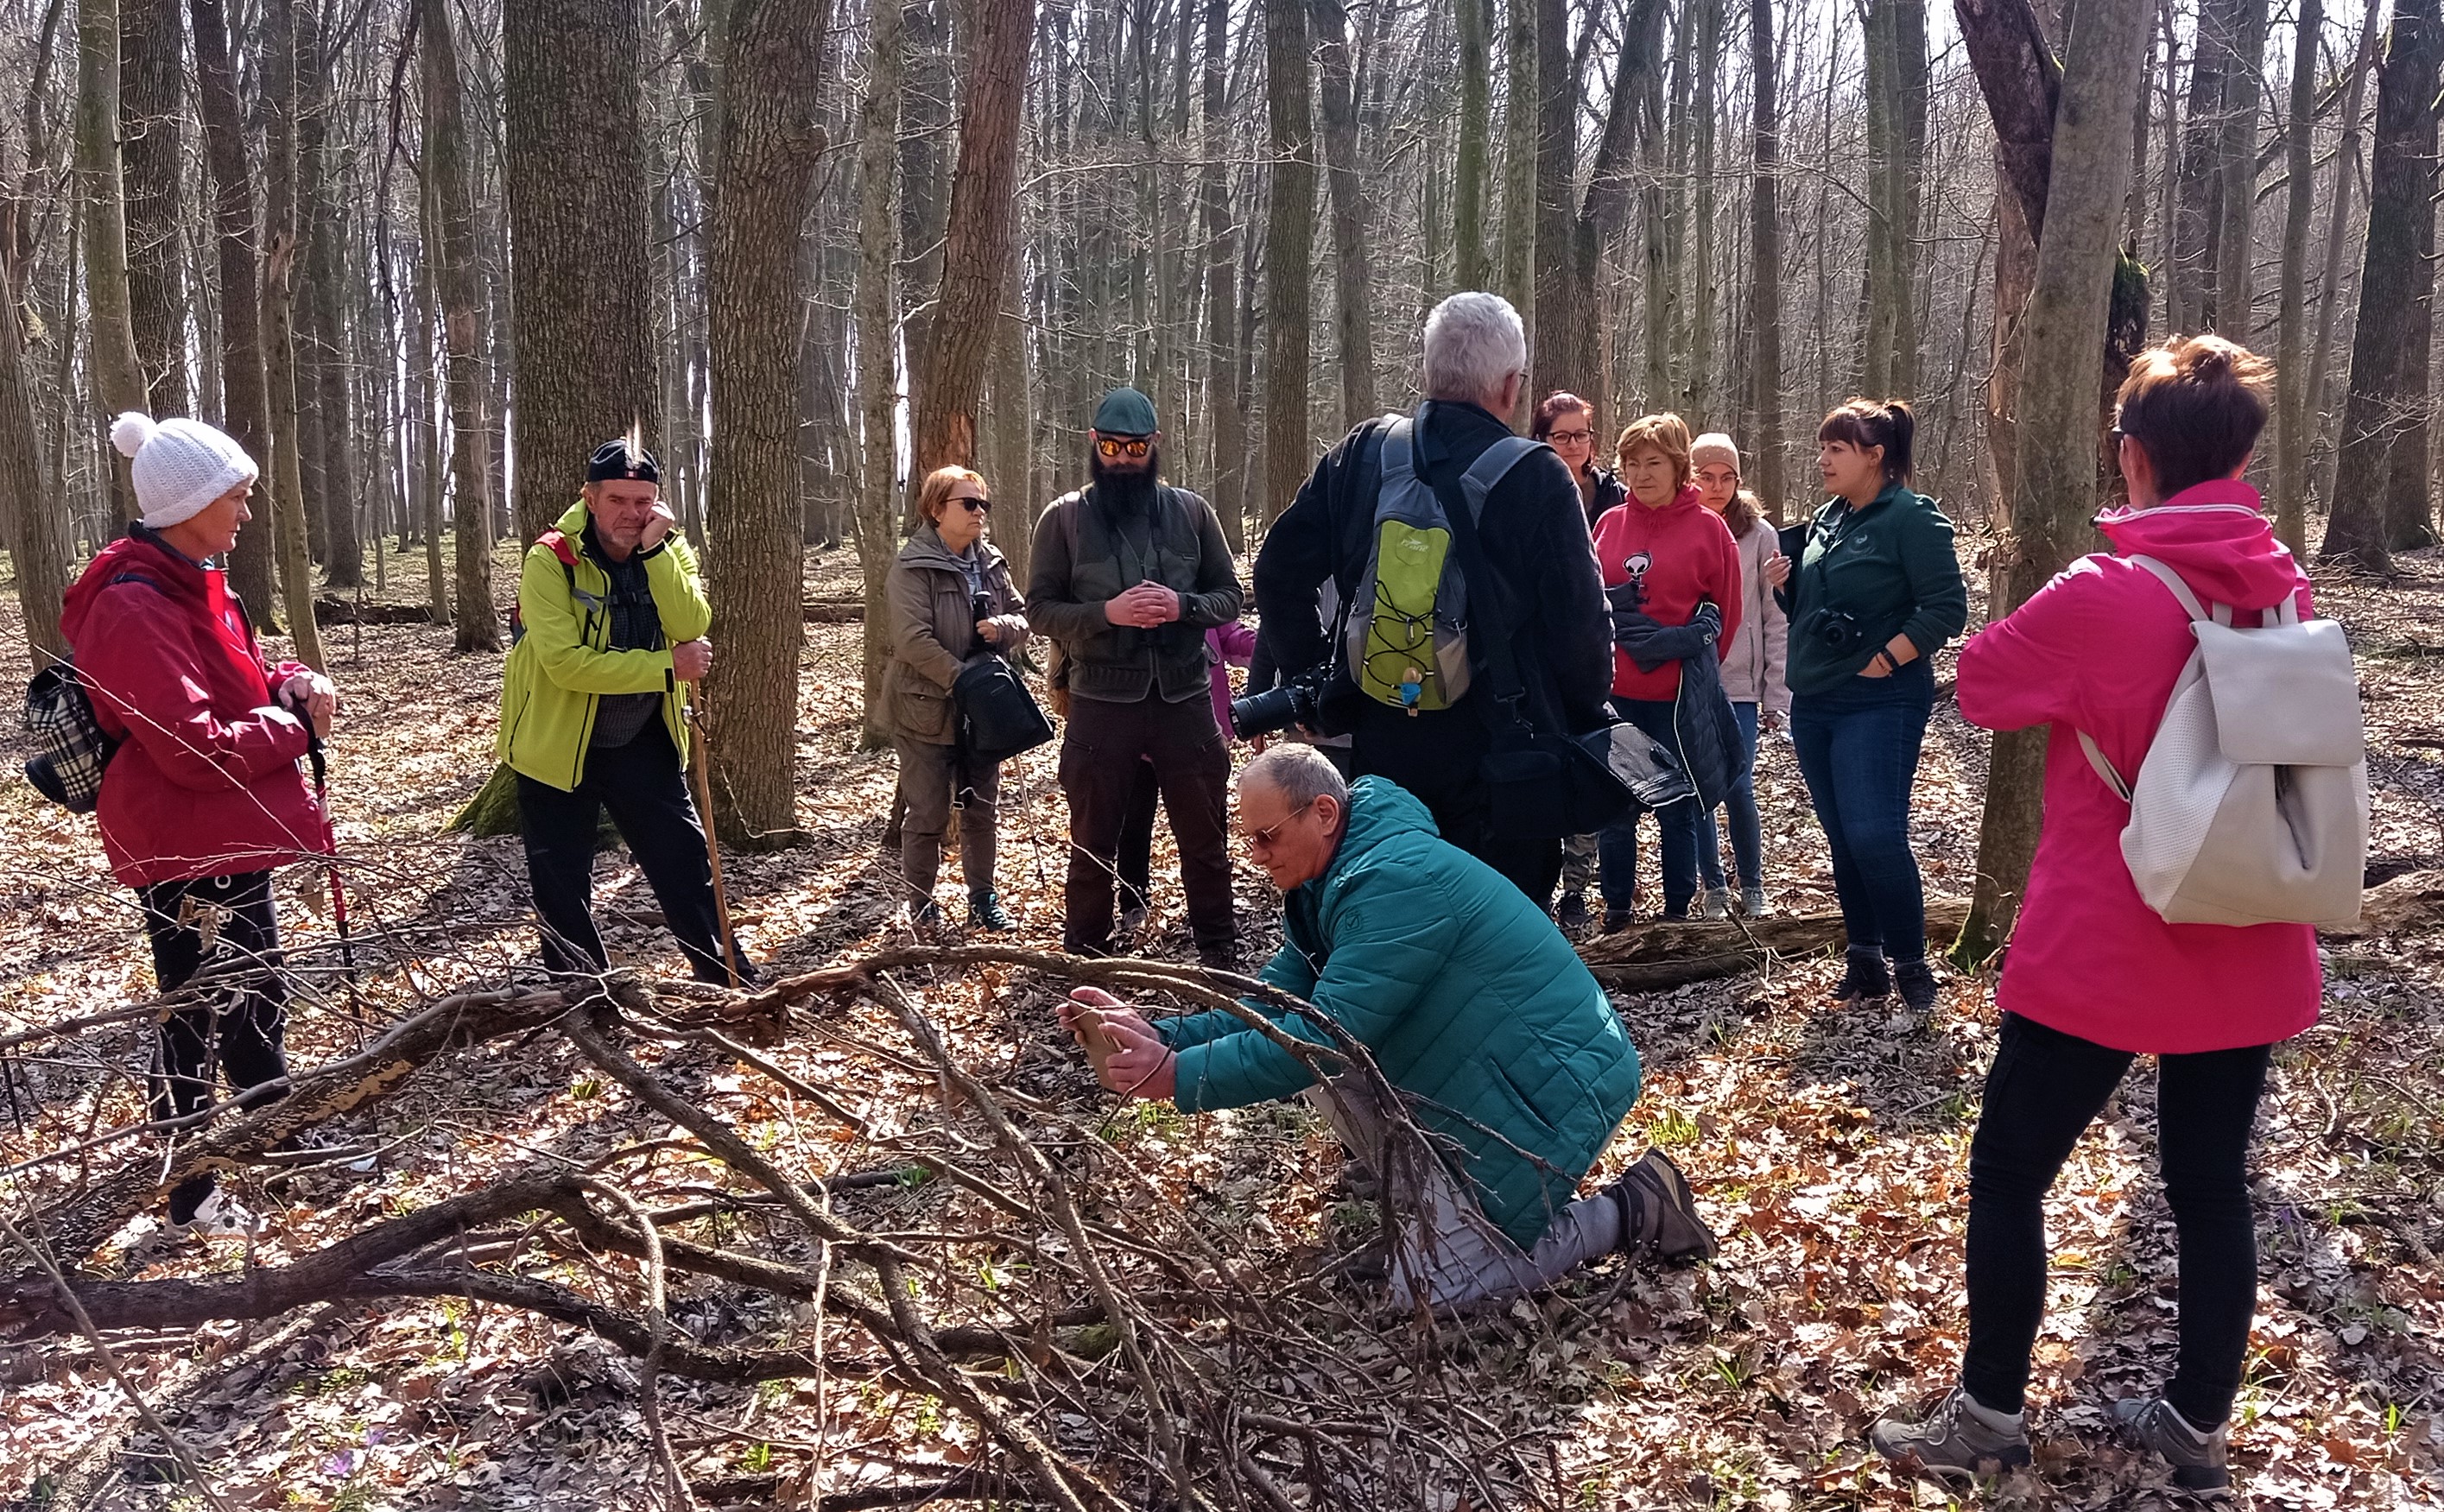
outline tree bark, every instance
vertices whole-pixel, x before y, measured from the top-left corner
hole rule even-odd
[[[1781,162],[1772,0],[1750,0],[1750,42],[1752,81],[1752,172],[1750,215],[1751,324],[1753,346],[1750,402],[1756,420],[1750,446],[1756,459],[1755,490],[1769,519],[1779,524],[1783,517],[1785,489],[1781,364],[1781,305],[1778,190]]]
[[[1260,513],[1268,526],[1287,507],[1311,470],[1308,432],[1309,323],[1316,177],[1305,0],[1263,0],[1271,178],[1266,248],[1265,479]]]
[[[266,382],[271,429],[271,458],[266,474],[275,525],[281,595],[298,659],[320,672],[325,663],[312,606],[314,592],[300,456],[292,278],[298,254],[296,191],[298,178],[295,0],[268,0],[263,38],[266,106],[266,251],[262,295]]]
[[[651,293],[645,237],[647,208],[641,119],[642,21],[639,0],[505,0],[502,15],[508,199],[515,254],[511,261],[516,518],[521,538],[530,539],[553,523],[573,501],[583,460],[604,440],[639,425],[649,446],[658,445],[658,358],[652,341]]]
[[[1486,289],[1491,282],[1484,236],[1490,145],[1490,0],[1456,0],[1460,85],[1460,115],[1453,190],[1455,286],[1462,291]]]
[[[120,115],[125,202],[129,298],[134,343],[154,415],[183,415],[191,412],[184,336],[185,292],[181,251],[184,26],[179,0],[122,0]]]
[[[78,83],[75,151],[92,379],[105,427],[117,413],[146,410],[150,400],[135,344],[131,311],[125,200],[118,146],[120,42],[118,0],[80,0],[78,10]],[[114,456],[113,495],[128,519],[138,511],[129,480],[128,459]]]
[[[899,107],[905,62],[900,6],[886,0],[870,8],[867,86],[861,115],[859,241],[860,262],[856,291],[857,377],[862,452],[857,510],[858,548],[867,612],[863,621],[863,744],[871,749],[890,743],[880,695],[881,675],[890,652],[888,618],[882,611],[885,580],[899,545],[895,521],[897,453],[896,285],[898,220],[896,204]]]
[[[1501,292],[1514,305],[1530,336],[1538,329],[1535,300],[1537,160],[1541,123],[1538,44],[1538,0],[1511,0],[1506,20],[1508,92],[1506,106],[1501,236]],[[1528,385],[1522,384],[1516,414],[1507,418],[1521,431],[1532,400]],[[1531,344],[1529,366],[1534,369],[1538,357]]]
[[[1034,29],[1034,0],[972,0],[956,163],[952,177],[938,304],[915,389],[912,432],[916,480],[941,465],[972,465],[976,452],[976,416],[996,340],[1014,242],[1020,115]]]
[[[1212,413],[1213,505],[1234,554],[1246,551],[1247,432],[1237,306],[1239,235],[1230,206],[1229,181],[1228,40],[1229,0],[1206,0],[1200,108],[1205,160],[1199,176],[1200,224],[1207,247],[1204,295],[1206,387]]]
[[[440,309],[447,366],[448,405],[452,427],[450,456],[456,504],[454,644],[458,653],[497,651],[502,637],[492,604],[490,471],[486,452],[487,385],[477,339],[480,295],[475,261],[473,192],[469,170],[460,62],[448,0],[417,0],[425,143],[424,165],[432,186],[425,246]]]
[[[2089,5],[2075,12],[2066,45],[2058,112],[2048,146],[2050,175],[2034,277],[2022,323],[2023,350],[2048,354],[2020,374],[2011,496],[2013,545],[2004,597],[1990,611],[1998,619],[2046,583],[2085,546],[2094,507],[2102,433],[2099,402],[2129,166],[2129,111],[2151,16],[2138,7]],[[1983,963],[2001,949],[2016,916],[2043,816],[2041,777],[2045,730],[1998,735],[1981,827],[1977,882],[1971,914],[1953,950],[1956,960]]]
[[[815,197],[814,173],[824,143],[816,112],[825,28],[806,25],[788,0],[737,0],[731,12],[720,79],[722,135],[707,281],[713,414],[707,589],[714,605],[713,637],[722,652],[706,688],[714,799],[732,844],[785,843],[796,838],[794,785],[800,649],[803,643],[800,530],[795,489],[799,335],[795,319],[802,302],[800,237]],[[1002,285],[997,265],[976,326],[989,343]],[[963,399],[970,438],[981,361]]]
[[[2343,415],[2332,512],[2319,551],[2323,560],[2383,577],[2392,574],[2390,520],[2414,500],[2420,512],[2426,507],[2427,308],[2433,292],[2434,192],[2439,64],[2444,62],[2444,26],[2439,26],[2437,0],[2398,0],[2379,76],[2368,224],[2357,324]]]
[[[2383,0],[2368,0],[2345,93],[2342,134],[2336,156],[2336,183],[2329,209],[2321,276],[2317,331],[2310,357],[2306,402],[2311,439],[2324,424],[2335,326],[2342,307],[2340,293],[2343,261],[2351,221],[2349,208],[2358,169],[2366,82],[2375,66],[2382,36],[2378,24]],[[2339,457],[2339,445],[2329,451],[2320,472],[2316,495],[2330,507],[2334,497]]]
[[[32,665],[37,670],[67,655],[70,648],[59,625],[70,558],[70,517],[46,481],[42,449],[35,417],[33,379],[28,363],[17,299],[0,289],[0,521],[11,557],[16,593]]]
[[[1595,281],[1581,285],[1576,235],[1580,211],[1577,186],[1576,122],[1579,96],[1568,40],[1569,0],[1516,0],[1536,7],[1537,72],[1534,199],[1535,297],[1531,325],[1531,379],[1524,398],[1530,406],[1557,389],[1586,395],[1594,386],[1596,322],[1588,318]]]
[[[2216,191],[2220,222],[2217,230],[2214,294],[2217,329],[2237,342],[2250,343],[2253,329],[2250,310],[2256,166],[2256,122],[2268,19],[2268,0],[2234,0],[2228,65],[2223,82]]]
[[[2287,123],[2287,205],[2281,270],[2275,427],[2275,511],[2277,535],[2296,557],[2305,558],[2305,519],[2309,429],[2307,378],[2304,363],[2306,336],[2305,278],[2314,197],[2313,119],[2319,37],[2324,22],[2323,0],[2300,0]],[[2343,194],[2347,166],[2335,193]]]
[[[1359,152],[1355,70],[1347,33],[1348,20],[1342,0],[1314,0],[1314,20],[1320,31],[1319,74],[1335,266],[1335,320],[1344,426],[1353,427],[1379,414],[1374,360],[1371,278],[1365,185]]]
[[[2250,0],[2201,0],[2198,11],[2185,129],[2183,133],[2175,223],[2176,238],[2166,269],[2178,289],[2174,299],[2178,311],[2199,329],[2215,329],[2222,210],[2223,120],[2229,76],[2238,67],[2234,42],[2242,25],[2240,11]]]

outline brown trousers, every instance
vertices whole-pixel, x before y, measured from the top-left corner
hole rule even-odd
[[[1141,762],[1150,764],[1178,845],[1182,888],[1194,941],[1201,950],[1228,950],[1235,943],[1227,822],[1228,750],[1203,689],[1196,696],[1172,704],[1156,695],[1125,704],[1073,695],[1058,772],[1070,807],[1070,846],[1065,893],[1065,949],[1100,954],[1110,948],[1114,915],[1114,888],[1121,833]]]
[[[915,741],[902,736],[894,739],[899,761],[899,792],[906,804],[900,841],[901,865],[912,907],[932,901],[944,838],[955,802],[957,810],[962,870],[971,897],[992,890],[997,842],[997,814],[1000,765],[978,763],[966,774],[967,789],[954,795],[960,777],[957,747]]]

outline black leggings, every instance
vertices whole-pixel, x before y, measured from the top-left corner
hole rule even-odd
[[[159,1120],[195,1113],[213,1102],[215,1070],[240,1094],[239,1106],[250,1109],[286,1096],[286,1089],[264,1086],[287,1076],[284,1054],[285,1006],[287,999],[268,870],[224,876],[157,883],[138,889],[159,987],[165,994],[187,984],[208,967],[222,974],[225,985],[204,995],[206,1000],[167,1012],[158,1026],[158,1056],[151,1078],[150,1115]],[[183,1180],[170,1193],[170,1218],[185,1222],[216,1185],[207,1173]]]
[[[2022,1411],[2030,1355],[2042,1316],[2048,1265],[2042,1201],[2079,1138],[2117,1087],[2135,1057],[2006,1012],[1972,1149],[1967,1271],[1971,1327],[1961,1382],[1980,1404],[1999,1411]],[[2228,1418],[2241,1377],[2257,1286],[2253,1216],[2245,1170],[2246,1152],[2272,1046],[2257,1046],[2158,1058],[2158,1161],[2179,1239],[2179,1335],[2177,1371],[2163,1394],[2190,1423],[2206,1429]]]

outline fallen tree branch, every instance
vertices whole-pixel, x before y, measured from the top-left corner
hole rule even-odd
[[[1602,985],[1620,991],[1656,991],[1756,968],[1770,957],[1800,956],[1844,949],[1847,939],[1839,913],[1829,912],[1723,922],[1660,922],[1587,940],[1577,949]],[[1962,901],[1933,899],[1925,906],[1929,937],[1956,933],[1967,916],[1968,904]]]

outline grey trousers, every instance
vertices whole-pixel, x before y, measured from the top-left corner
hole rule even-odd
[[[1583,893],[1597,883],[1598,843],[1595,834],[1565,836],[1563,840],[1563,863],[1561,886],[1564,893]]]
[[[972,895],[992,890],[997,842],[997,810],[1000,766],[994,763],[968,774],[970,785],[962,794],[953,793],[958,779],[957,747],[913,741],[895,737],[899,765],[899,789],[906,802],[899,854],[909,900],[914,906],[932,901],[938,872],[943,839],[955,802],[957,807],[961,861],[968,892]]]
[[[1620,1207],[1606,1193],[1576,1200],[1558,1213],[1530,1251],[1524,1252],[1487,1218],[1478,1203],[1440,1160],[1428,1161],[1421,1190],[1397,1193],[1396,1245],[1389,1271],[1391,1300],[1401,1309],[1413,1308],[1421,1296],[1435,1310],[1457,1310],[1502,1300],[1549,1283],[1580,1266],[1617,1249],[1621,1237]],[[1389,1171],[1384,1155],[1385,1123],[1374,1095],[1353,1076],[1302,1092],[1302,1097],[1323,1114],[1345,1146],[1380,1177]]]

